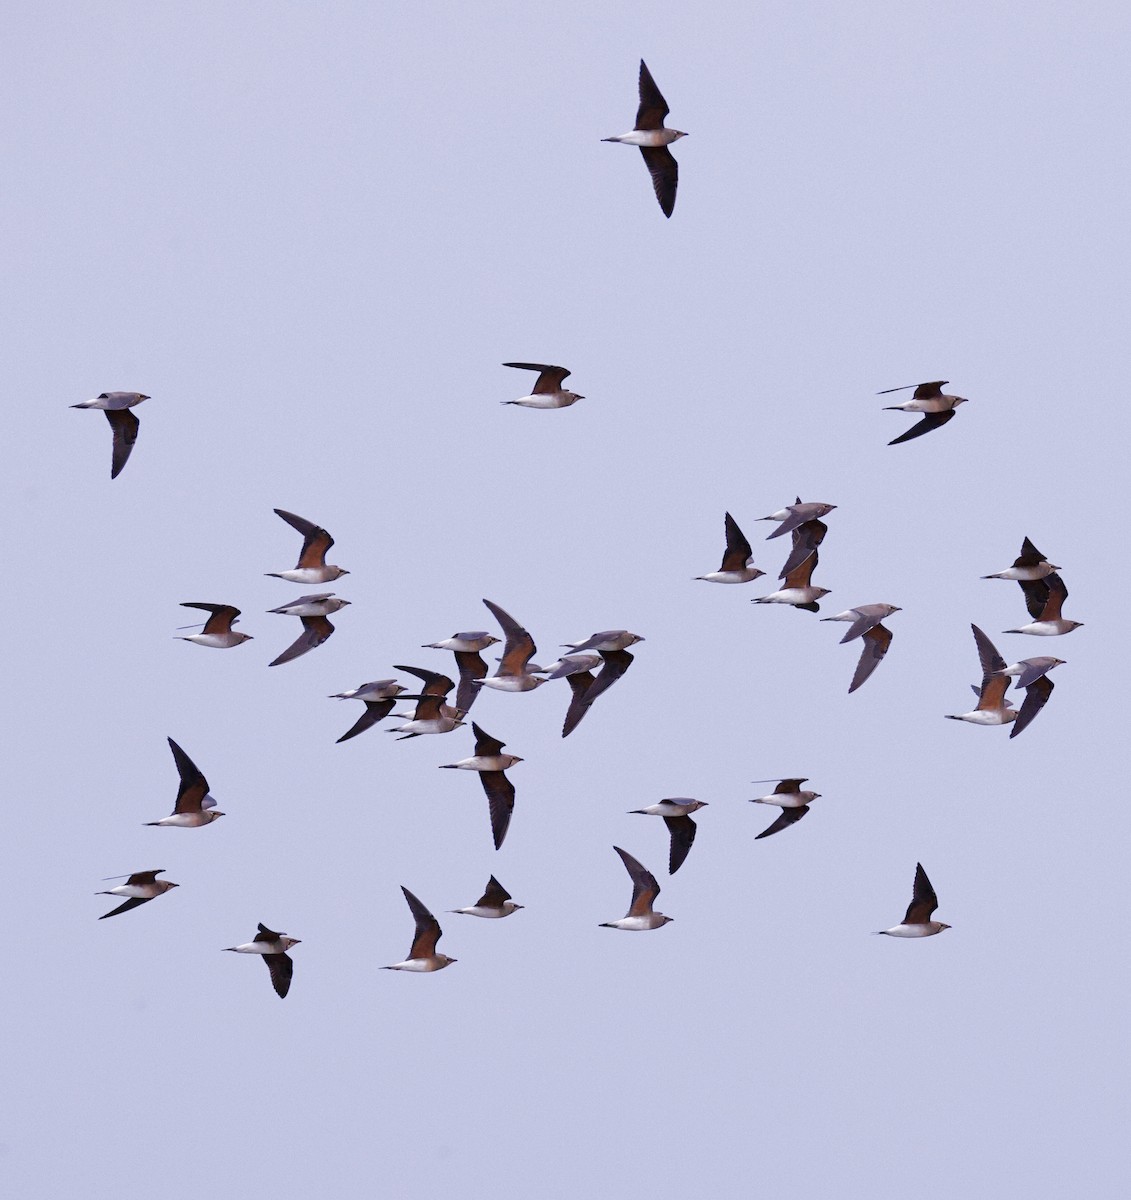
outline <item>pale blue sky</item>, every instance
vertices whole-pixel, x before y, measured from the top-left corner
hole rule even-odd
[[[1123,653],[1127,216],[1126,121],[1131,20],[1125,5],[355,4],[42,4],[9,10],[0,25],[8,465],[0,489],[9,535],[7,816],[1,850],[10,900],[2,1004],[8,1045],[0,1166],[21,1197],[304,1198],[329,1194],[472,1200],[898,1197],[1121,1195],[1127,980],[1122,887],[1128,833],[1118,678],[1100,665]],[[647,636],[632,671],[564,742],[565,685],[481,698],[472,715],[519,756],[516,813],[503,851],[493,851],[479,782],[435,767],[472,752],[470,732],[398,743],[380,729],[336,747],[360,710],[325,698],[406,662],[446,670],[452,660],[419,644],[490,624],[485,595],[530,627],[542,658],[596,629],[626,626]],[[797,495],[836,503],[818,572],[830,612],[873,600],[899,604],[890,656],[858,694],[846,695],[858,651],[807,613],[750,606],[768,581],[731,589],[691,581],[719,564],[724,509],[743,525],[771,582],[786,551],[756,520]],[[292,566],[298,541],[273,506],[325,523],[351,600],[329,645],[270,672],[295,623],[264,612],[302,591],[263,574]],[[1041,652],[1067,658],[1048,708],[1021,738],[941,720],[970,704],[974,620],[1010,659]],[[999,635],[1025,614],[1017,587],[977,578],[1012,561],[1025,534],[1063,568],[1080,632],[1051,642]],[[503,923],[442,916],[451,969],[425,978],[378,971],[409,948],[402,883],[438,912],[473,902],[492,871],[527,909]],[[682,177],[673,219],[661,216],[638,153],[599,140],[631,127],[641,55],[670,104]],[[888,449],[911,419],[882,411],[879,389],[939,377],[972,401],[938,434]],[[228,817],[197,832],[142,827],[172,809],[171,734],[204,770]],[[646,937],[597,928],[624,913],[630,891],[614,842],[657,871],[672,924]],[[255,642],[224,654],[173,641],[185,599],[234,602]],[[146,391],[136,451],[113,484],[105,419],[66,407],[110,388]],[[292,995],[278,1002],[260,963],[220,953],[260,921],[299,937]],[[919,944],[868,936],[903,915],[917,859],[933,878],[951,933]],[[672,794],[708,800],[688,864],[669,881],[664,825],[626,812]],[[806,774],[823,797],[800,826],[756,844],[774,812],[745,803],[774,774]],[[508,360],[564,362],[585,401],[558,413],[502,407],[530,383]],[[101,876],[159,866],[181,888],[104,924]]]

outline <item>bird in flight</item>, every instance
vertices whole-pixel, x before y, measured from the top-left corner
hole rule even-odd
[[[567,407],[586,397],[562,388],[562,383],[572,372],[561,366],[545,364],[514,362],[502,364],[510,368],[538,371],[539,375],[531,394],[515,400],[503,401],[501,403],[536,409],[558,409]]]
[[[252,640],[252,636],[233,630],[233,626],[240,615],[240,610],[230,605],[201,602],[182,602],[181,606],[205,611],[210,614],[200,633],[177,639],[212,648],[232,648],[248,640]]]
[[[402,891],[415,921],[415,936],[407,957],[404,961],[386,966],[381,969],[401,970],[419,973],[428,973],[440,970],[457,961],[444,954],[436,953],[436,945],[443,933],[434,915],[424,906],[418,898],[402,886]]]
[[[634,129],[622,135],[602,139],[602,141],[627,144],[639,147],[651,176],[656,197],[665,216],[670,218],[674,208],[678,179],[678,165],[668,147],[687,133],[664,127],[664,119],[671,110],[655,83],[645,63],[641,59],[639,77],[639,105]]]
[[[900,411],[924,414],[923,419],[904,433],[887,444],[894,445],[909,441],[942,426],[952,419],[959,404],[968,402],[966,398],[942,394],[942,388],[949,381],[935,381],[885,390],[876,394],[883,395],[914,388],[912,399],[900,405],[885,407],[884,411]]]
[[[266,573],[270,577],[274,577],[298,584],[318,584],[330,582],[350,572],[338,566],[326,563],[326,554],[334,544],[334,540],[327,530],[298,515],[276,508],[274,512],[303,535],[304,541],[296,567],[290,571]]]
[[[913,889],[913,897],[902,922],[895,926],[875,933],[879,934],[905,938],[916,938],[932,936],[952,927],[931,919],[938,906],[937,896],[921,864],[917,863]]]
[[[707,805],[707,802],[689,798],[667,798],[639,810],[629,810],[633,814],[662,816],[670,834],[669,874],[673,875],[687,858],[697,833],[697,827],[690,814]]]
[[[107,891],[96,893],[127,898],[118,907],[100,916],[100,920],[128,911],[149,901],[180,885],[171,881],[159,880],[155,876],[165,873],[163,869],[131,873],[125,883]]]
[[[763,571],[753,566],[751,546],[732,515],[727,511],[725,518],[726,549],[719,569],[695,579],[723,584],[739,584],[751,581],[763,575]]]
[[[625,917],[615,921],[601,923],[601,927],[606,927],[630,931],[644,931],[658,929],[674,919],[653,910],[653,904],[661,890],[654,876],[639,861],[619,847],[613,847],[621,858],[633,884],[633,891],[629,909]]]
[[[280,998],[285,998],[290,988],[293,975],[293,962],[286,952],[290,947],[299,944],[301,940],[271,930],[259,922],[256,936],[252,941],[225,949],[225,951],[261,955],[268,968],[273,987]]]
[[[171,737],[168,741],[181,779],[173,814],[160,820],[145,823],[152,826],[193,828],[206,825],[226,814],[215,809],[216,801],[209,793],[207,780],[187,755]]]
[[[150,398],[144,394],[132,392],[108,392],[70,407],[78,409],[98,409],[104,411],[112,430],[112,462],[111,479],[116,478],[125,466],[135,444],[140,422],[130,409]]]

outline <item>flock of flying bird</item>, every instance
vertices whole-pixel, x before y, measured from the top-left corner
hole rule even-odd
[[[389,730],[403,739],[450,733],[462,726],[482,688],[521,693],[564,678],[570,690],[561,736],[572,733],[598,698],[625,675],[635,658],[628,648],[645,639],[627,630],[604,630],[562,648],[569,651],[545,668],[533,662],[536,646],[529,632],[498,604],[482,601],[500,626],[502,639],[486,631],[460,632],[423,648],[453,652],[458,680],[424,667],[397,665],[394,669],[421,681],[413,691],[393,678],[368,682],[331,698],[361,701],[365,710],[337,742],[349,741],[393,715],[401,723]],[[979,725],[1012,725],[1011,738],[1026,729],[1048,701],[1054,686],[1047,674],[1065,660],[1049,656],[1023,659],[1009,666],[982,630],[972,625],[981,671],[975,709],[949,718]],[[778,523],[768,540],[790,535],[790,550],[778,576],[783,587],[752,600],[758,604],[783,604],[814,613],[829,590],[811,582],[834,504],[802,501],[795,502],[761,519]],[[640,61],[638,118],[631,132],[602,140],[639,146],[664,216],[672,216],[679,170],[669,146],[687,134],[664,126],[669,109],[645,64]],[[1068,592],[1055,566],[1025,537],[1020,555],[1009,568],[982,578],[1018,581],[1032,622],[1005,632],[1038,636],[1063,636],[1081,625],[1061,615]],[[502,847],[515,806],[515,789],[506,772],[524,759],[503,752],[505,744],[473,722],[474,754],[441,768],[476,772],[487,799],[494,847]],[[849,624],[840,643],[861,639],[863,647],[848,691],[853,693],[868,680],[888,652],[894,636],[883,622],[902,609],[889,603],[868,603],[821,619]],[[268,665],[284,665],[324,644],[336,629],[328,618],[351,603],[331,592],[313,592],[269,611],[301,620],[302,633]],[[200,829],[221,817],[204,776],[173,738],[168,739],[180,780],[173,813],[148,825]],[[335,540],[324,527],[288,511],[274,511],[304,537],[296,567],[269,575],[305,587],[329,584],[350,573],[325,559]],[[111,479],[122,471],[136,442],[140,422],[131,410],[150,397],[138,392],[108,392],[72,407],[103,410],[113,434]],[[653,908],[661,889],[654,875],[626,850],[614,847],[630,877],[633,895],[626,915],[602,926],[631,931],[656,930],[673,919]],[[923,415],[921,420],[889,444],[904,443],[947,424],[966,398],[943,394],[944,380],[885,390],[881,395],[914,388],[912,399],[889,409]],[[442,931],[434,915],[414,894],[401,887],[416,927],[408,956],[385,969],[432,973],[456,961],[436,949]],[[671,797],[632,812],[663,818],[670,837],[668,872],[673,875],[686,860],[698,831],[692,817],[706,802]],[[253,940],[225,949],[263,957],[277,995],[288,995],[294,964],[287,951],[300,940],[260,924]],[[729,511],[724,520],[726,548],[719,569],[695,578],[716,584],[743,585],[762,577],[749,542]],[[571,372],[557,365],[514,362],[504,366],[539,373],[531,394],[502,403],[537,409],[564,409],[585,398],[562,387]],[[932,919],[939,901],[921,864],[917,863],[911,903],[902,922],[879,933],[900,937],[930,937],[950,927]],[[232,649],[252,639],[234,628],[241,611],[231,604],[191,601],[182,606],[209,613],[202,629],[182,639],[212,649]],[[806,778],[773,779],[774,790],[751,801],[780,808],[780,814],[756,839],[766,838],[800,821],[820,794],[803,788]],[[103,893],[123,900],[100,920],[129,911],[179,886],[151,870],[130,874],[123,883]],[[521,909],[493,875],[479,900],[453,913],[499,919]],[[501,641],[504,648],[493,675],[481,654]],[[1026,695],[1019,711],[1006,694],[1011,678]],[[411,713],[393,714],[401,701],[415,702]]]

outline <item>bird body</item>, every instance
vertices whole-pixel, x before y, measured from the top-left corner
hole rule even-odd
[[[506,891],[492,874],[482,897],[474,905],[450,911],[455,913],[490,919],[502,919],[525,907],[512,901],[510,893]]]
[[[976,625],[971,625],[978,651],[983,674],[980,688],[976,688],[979,698],[978,704],[975,709],[964,714],[947,714],[948,719],[954,719],[977,725],[992,726],[1007,724],[1017,719],[1018,713],[1011,705],[1005,694],[1009,684],[1009,677],[1003,674],[1006,664],[988,637]]]
[[[622,134],[602,139],[602,141],[632,145],[639,148],[652,178],[655,195],[665,217],[670,217],[674,208],[678,183],[678,165],[667,146],[687,135],[682,131],[666,128],[663,122],[670,109],[655,83],[645,63],[641,59],[638,85],[640,101],[634,129]]]
[[[204,826],[225,815],[215,808],[216,800],[209,794],[207,780],[187,755],[172,739],[167,738],[181,779],[173,814],[160,820],[146,823],[151,826],[194,828]]]
[[[325,560],[327,552],[334,544],[334,540],[327,530],[298,515],[276,508],[274,512],[303,535],[304,541],[296,567],[288,571],[267,573],[269,577],[280,578],[293,583],[305,585],[328,583],[350,572],[334,564],[327,564]]]
[[[601,923],[601,927],[606,927],[630,931],[646,931],[662,927],[674,919],[653,910],[652,906],[661,889],[654,876],[639,861],[619,847],[614,846],[632,880],[633,892],[629,909],[625,917],[615,921]]]
[[[125,898],[125,902],[109,912],[101,915],[100,920],[128,911],[180,885],[171,881],[159,880],[155,877],[163,872],[162,868],[157,870],[134,873],[128,876],[126,883],[96,894]]]
[[[130,409],[151,397],[144,394],[131,392],[100,393],[99,397],[70,406],[77,409],[95,409],[103,411],[112,429],[112,464],[111,479],[116,478],[126,464],[137,438],[140,422]]]
[[[502,364],[510,368],[539,371],[539,377],[531,394],[515,400],[503,401],[501,403],[536,409],[558,409],[570,406],[585,397],[562,387],[562,383],[571,373],[567,368],[550,364],[522,363],[515,362]]]
[[[229,952],[260,955],[268,968],[273,987],[280,998],[285,998],[290,988],[293,972],[293,963],[286,951],[294,945],[300,944],[300,940],[279,932],[272,931],[259,922],[257,936],[252,941],[224,949]]]
[[[732,516],[728,511],[725,518],[726,549],[719,570],[695,578],[699,580],[723,584],[740,584],[751,581],[763,575],[763,571],[752,565],[752,551],[751,546]]]
[[[402,886],[402,891],[415,919],[415,936],[406,960],[381,968],[418,973],[431,973],[442,969],[458,961],[444,954],[436,952],[436,945],[443,932],[433,914],[410,892]]]

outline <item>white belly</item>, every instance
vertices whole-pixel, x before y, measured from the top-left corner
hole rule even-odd
[[[696,579],[721,584],[740,584],[748,582],[762,576],[764,572],[756,568],[749,567],[736,571],[719,571],[710,573]]]

